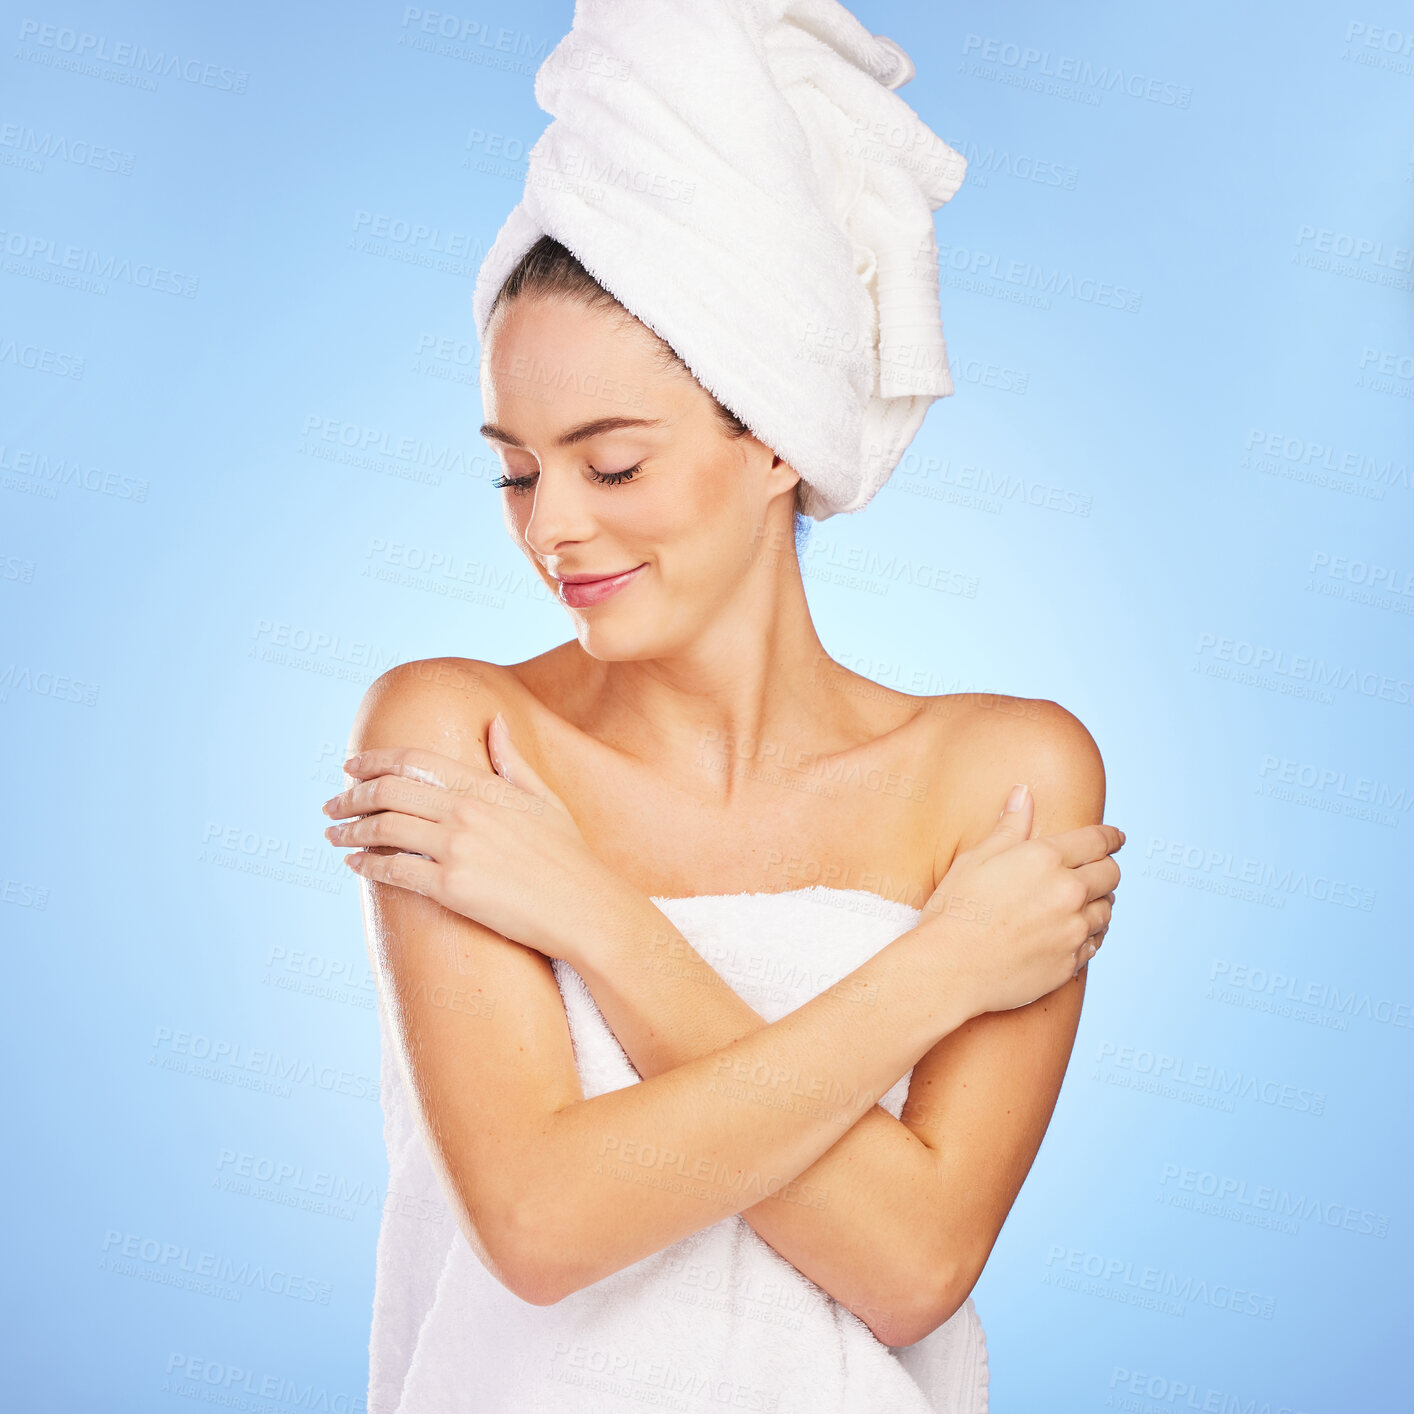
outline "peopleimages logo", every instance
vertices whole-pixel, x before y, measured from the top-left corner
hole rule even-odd
[[[1255,1009],[1271,1009],[1303,1019],[1302,1007],[1330,1013],[1330,1020],[1342,1023],[1332,1029],[1348,1029],[1348,1019],[1359,1018],[1401,1029],[1414,1029],[1414,1004],[1387,996],[1382,997],[1356,987],[1221,959],[1212,962],[1207,997],[1223,1001],[1234,1000],[1237,992],[1249,992],[1253,1001],[1292,1004],[1288,1006]]]
[[[1369,912],[1374,910],[1376,890],[1316,872],[1254,858],[1237,856],[1232,851],[1157,837],[1150,838],[1144,857],[1146,864],[1167,866],[1170,871],[1183,870],[1200,876],[1268,890],[1281,897],[1301,897],[1310,901]]]
[[[0,125],[0,147],[19,155],[17,165],[31,166],[31,170],[42,171],[46,160],[54,159],[74,165],[129,176],[136,160],[134,154],[85,139],[75,139],[52,130],[40,131],[21,123],[8,122]]]
[[[1166,106],[1189,108],[1192,97],[1192,88],[1175,82],[1146,77],[1116,64],[1096,64],[1085,58],[1063,55],[1053,56],[1049,50],[970,33],[964,39],[963,54],[1013,71],[1017,75],[1038,80],[1044,78],[1092,90],[1096,100],[1101,93],[1114,92]]]
[[[1124,1366],[1115,1366],[1109,1381],[1111,1394],[1105,1405],[1135,1414],[1154,1414],[1158,1406],[1214,1414],[1305,1414],[1300,1406],[1285,1403],[1278,1399],[1254,1397],[1160,1374],[1133,1371]]]
[[[1190,1274],[1181,1274],[1158,1267],[1139,1265],[1128,1259],[1052,1244],[1048,1248],[1044,1278],[1047,1284],[1160,1310],[1166,1314],[1183,1315],[1188,1307],[1180,1303],[1200,1304],[1232,1314],[1271,1320],[1275,1309],[1275,1297],[1259,1293],[1228,1283],[1216,1282]]]
[[[1126,1080],[1131,1076],[1150,1082],[1163,1093],[1166,1088],[1185,1087],[1189,1093],[1225,1102],[1221,1107],[1230,1108],[1232,1099],[1251,1099],[1266,1104],[1316,1116],[1325,1115],[1326,1093],[1211,1063],[1191,1063],[1187,1058],[1105,1041],[1100,1046],[1096,1062],[1112,1068],[1108,1075],[1097,1070],[1093,1078]]]
[[[306,1376],[298,1378],[283,1374],[261,1374],[241,1366],[189,1353],[172,1352],[166,1359],[164,1392],[231,1408],[251,1410],[282,1405],[330,1414],[365,1414],[365,1394],[339,1392],[314,1382]]]
[[[243,1079],[267,1083],[240,1088],[269,1089],[288,1097],[291,1084],[307,1085],[328,1092],[377,1101],[380,1096],[377,1079],[341,1067],[319,1064],[307,1057],[287,1056],[278,1051],[246,1047],[238,1042],[160,1025],[155,1028],[149,1062],[160,1068],[239,1085]]]
[[[329,1282],[290,1272],[278,1266],[273,1267],[208,1251],[193,1250],[189,1245],[111,1229],[106,1232],[101,1247],[101,1267],[120,1275],[137,1275],[159,1283],[186,1287],[188,1278],[227,1288],[238,1301],[244,1290],[257,1290],[269,1294],[328,1306],[333,1288]]]
[[[1230,1204],[1237,1208],[1275,1217],[1318,1223],[1325,1227],[1382,1238],[1388,1234],[1388,1215],[1302,1193],[1296,1194],[1278,1186],[1251,1183],[1246,1179],[1199,1170],[1170,1162],[1163,1165],[1160,1186],[1185,1195],[1214,1200],[1217,1205]]]
[[[106,294],[106,282],[115,281],[159,293],[170,294],[184,298],[196,298],[200,277],[172,270],[149,261],[136,261],[72,244],[61,243],[46,235],[0,229],[0,252],[14,259],[6,265],[7,273],[25,275],[56,283],[88,281],[87,288]]]
[[[159,50],[153,51],[143,45],[127,41],[110,41],[108,37],[27,18],[21,21],[19,39],[31,43],[42,53],[44,63],[106,77],[108,73],[93,66],[100,63],[132,71],[137,85],[153,91],[156,87],[154,77],[172,77],[191,84],[239,94],[245,93],[249,77],[248,72]],[[37,58],[41,56],[20,50],[16,57]]]
[[[1407,813],[1414,804],[1414,794],[1407,786],[1357,775],[1348,770],[1272,755],[1263,755],[1258,777],[1263,780],[1292,786],[1402,813]]]

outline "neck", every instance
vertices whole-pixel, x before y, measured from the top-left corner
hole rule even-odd
[[[841,750],[875,734],[862,719],[862,699],[846,690],[845,675],[826,653],[811,618],[795,547],[792,522],[788,535],[765,537],[767,548],[756,554],[717,613],[678,652],[649,659],[601,662],[584,655],[582,666],[590,687],[583,726],[609,745],[648,764],[659,764],[680,780],[682,763],[692,763],[691,777],[725,798],[733,794],[733,762],[768,766],[804,753]]]

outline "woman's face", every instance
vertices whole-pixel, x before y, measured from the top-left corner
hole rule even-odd
[[[661,343],[643,325],[616,310],[571,300],[521,296],[498,310],[487,331],[481,374],[485,436],[502,459],[502,511],[513,538],[571,615],[580,644],[597,659],[620,660],[671,656],[701,637],[713,618],[731,609],[779,559],[782,535],[792,544],[796,472],[751,435],[729,437],[709,396],[684,369],[664,366]]]

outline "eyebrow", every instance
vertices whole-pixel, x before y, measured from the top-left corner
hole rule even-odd
[[[654,427],[663,425],[666,419],[643,419],[611,416],[584,423],[570,429],[560,436],[555,445],[561,447],[569,446],[605,433],[631,427]],[[510,433],[490,423],[481,425],[480,435],[519,448],[524,448],[524,443]]]

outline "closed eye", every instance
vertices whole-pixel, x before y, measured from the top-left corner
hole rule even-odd
[[[592,479],[601,484],[612,485],[622,484],[630,480],[642,469],[643,462],[618,472],[602,473],[592,467],[590,469]],[[529,489],[535,479],[534,474],[515,477],[503,476],[492,481],[492,486],[497,489],[507,489],[518,493]]]
[[[610,473],[602,473],[591,467],[590,469],[592,478],[600,483],[614,485],[623,483],[631,479],[641,470],[643,464],[639,463],[632,467],[618,472]]]

